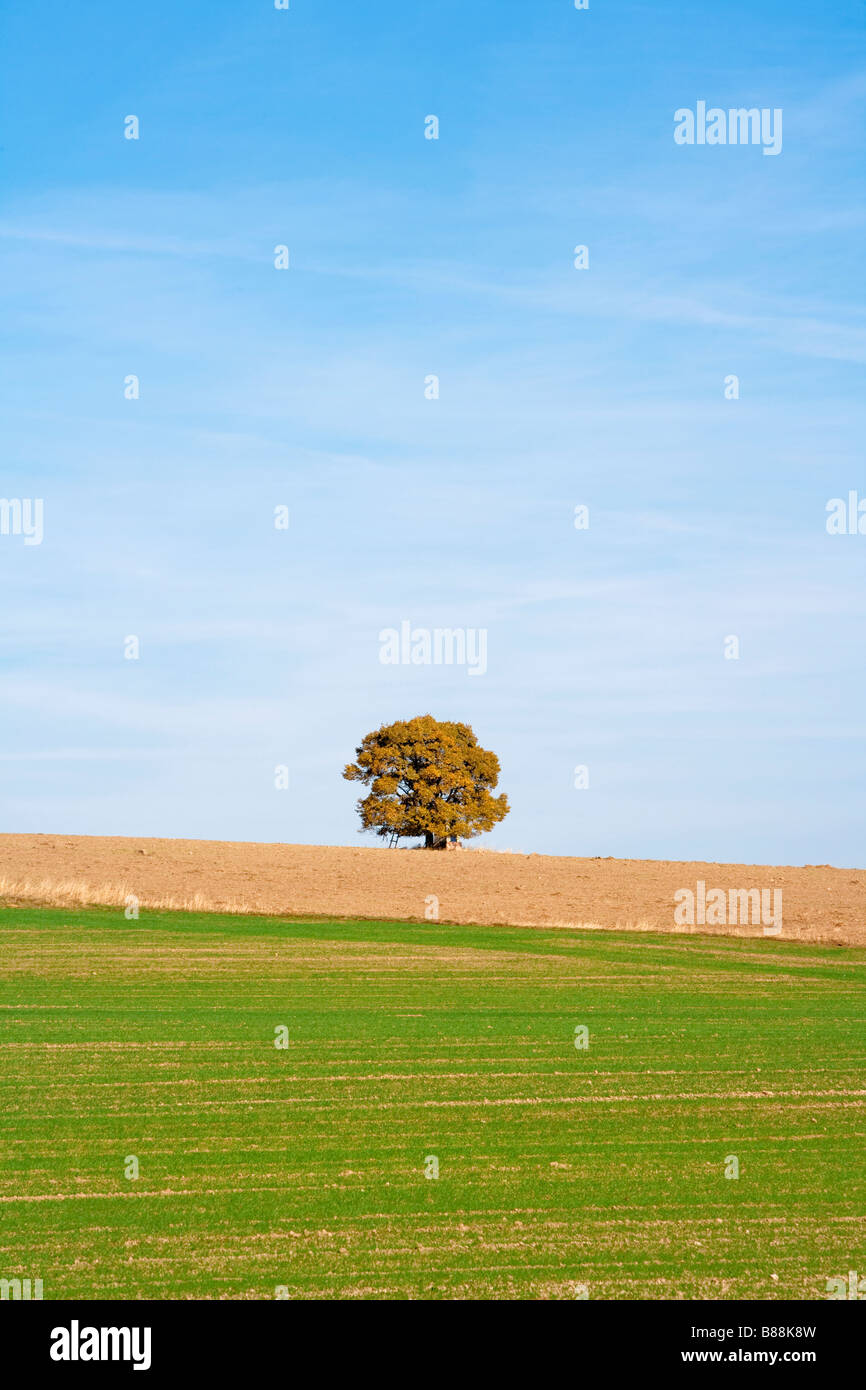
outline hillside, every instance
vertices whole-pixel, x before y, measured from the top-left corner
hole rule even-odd
[[[144,906],[199,910],[422,920],[437,909],[441,922],[689,931],[674,924],[675,892],[686,889],[759,890],[782,892],[782,939],[866,945],[866,871],[817,866],[791,867],[580,858],[470,851],[452,853],[235,842],[0,834],[0,899],[60,904],[123,904],[131,894]],[[694,931],[765,935],[762,925],[696,923]]]

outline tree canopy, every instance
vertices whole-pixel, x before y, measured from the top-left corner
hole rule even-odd
[[[435,720],[430,714],[384,726],[366,735],[356,751],[356,761],[345,766],[344,779],[360,782],[370,790],[357,804],[363,830],[374,830],[380,837],[424,839],[426,847],[435,848],[452,836],[470,838],[490,829],[509,812],[506,795],[491,795],[498,782],[500,767],[497,755],[480,747],[472,728],[467,724]]]

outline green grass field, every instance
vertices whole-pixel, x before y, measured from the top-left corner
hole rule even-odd
[[[590,1298],[826,1298],[826,1278],[866,1269],[864,1144],[866,952],[758,940],[368,922],[318,922],[143,912],[138,922],[114,910],[8,909],[0,915],[0,1277],[42,1277],[45,1298],[233,1298],[432,1298],[575,1298],[584,1284]],[[588,1050],[574,1047],[579,1025],[589,1028]],[[729,1154],[739,1160],[739,1179],[724,1177]],[[424,1177],[427,1157],[438,1158],[439,1179]],[[129,1157],[138,1158],[139,1178],[124,1176]],[[274,1047],[280,1026],[288,1028],[288,1048]]]

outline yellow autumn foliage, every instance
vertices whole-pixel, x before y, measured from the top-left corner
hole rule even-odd
[[[501,769],[497,755],[480,747],[472,728],[467,724],[438,721],[429,714],[383,726],[366,736],[356,751],[356,761],[345,766],[344,779],[360,782],[370,790],[357,804],[363,829],[390,838],[423,838],[428,849],[444,843],[448,837],[470,838],[490,829],[510,811],[506,795],[492,796]]]

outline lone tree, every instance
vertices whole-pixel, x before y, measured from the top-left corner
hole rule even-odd
[[[343,774],[345,780],[361,782],[371,790],[357,804],[363,830],[374,830],[380,837],[403,838],[423,837],[427,848],[438,848],[450,836],[472,838],[503,820],[509,809],[506,795],[492,796],[501,769],[496,755],[481,748],[469,724],[436,721],[430,714],[384,726],[366,736],[356,751],[356,762],[347,765]]]

